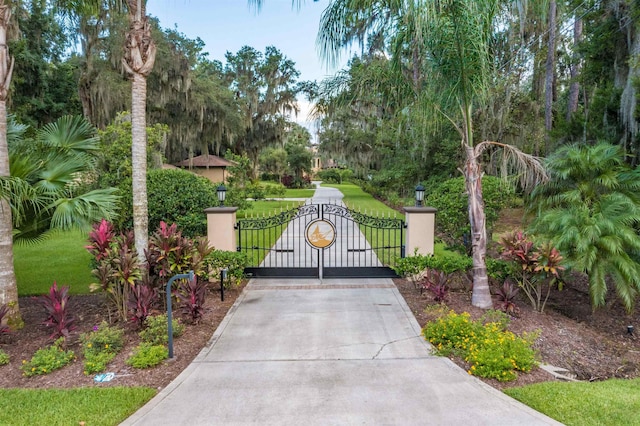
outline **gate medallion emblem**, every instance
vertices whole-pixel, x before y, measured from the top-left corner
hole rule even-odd
[[[308,224],[305,231],[305,237],[308,244],[315,248],[322,249],[328,248],[335,242],[336,236],[336,229],[333,223],[323,219],[317,219]]]

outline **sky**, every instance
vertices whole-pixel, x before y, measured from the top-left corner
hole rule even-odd
[[[204,51],[209,52],[209,58],[225,62],[225,52],[237,53],[243,45],[250,46],[264,53],[266,47],[272,45],[287,57],[296,63],[296,67],[301,73],[299,80],[320,80],[335,73],[340,67],[328,67],[324,61],[320,59],[316,46],[316,40],[321,14],[328,4],[328,0],[313,1],[309,0],[303,1],[300,8],[293,6],[291,0],[264,0],[259,13],[254,6],[250,7],[247,0],[150,0],[147,4],[147,13],[158,18],[163,28],[174,28],[177,24],[177,29],[191,39],[198,37],[205,43]],[[303,99],[299,98],[301,112],[295,120],[308,128],[313,136],[315,128],[307,119],[309,106]],[[347,55],[343,53],[340,65],[344,68]]]

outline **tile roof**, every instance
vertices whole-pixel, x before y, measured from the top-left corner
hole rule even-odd
[[[220,167],[225,168],[233,165],[233,163],[229,161],[215,155],[210,154],[208,155],[202,155],[194,157],[191,160],[187,159],[174,164],[180,167]]]

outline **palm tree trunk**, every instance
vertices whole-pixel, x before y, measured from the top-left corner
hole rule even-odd
[[[128,0],[128,4],[130,28],[126,42],[123,64],[126,70],[132,77],[132,179],[134,232],[136,251],[141,262],[145,260],[145,252],[148,247],[148,212],[146,179],[147,161],[146,112],[146,80],[154,65],[156,52],[156,48],[151,35],[151,30],[145,7],[146,0]]]
[[[465,184],[468,195],[468,207],[471,230],[472,253],[473,269],[473,282],[472,305],[484,309],[492,308],[493,304],[491,297],[488,281],[487,271],[485,261],[487,242],[486,224],[482,191],[482,176],[481,167],[478,161],[478,157],[472,146],[466,145],[465,150],[466,158],[463,172],[465,177]]]
[[[13,226],[10,205],[6,199],[0,199],[0,305],[6,304],[9,308],[8,319],[13,324],[20,324],[21,320],[18,303],[18,294],[13,259]],[[7,115],[6,104],[13,67],[13,60],[9,55],[7,40],[7,29],[11,15],[11,9],[2,1],[0,7],[0,177],[10,177],[9,154],[7,136]]]
[[[147,170],[147,154],[146,149],[147,145],[146,124],[146,77],[134,72],[132,84],[132,177],[133,199],[133,219],[135,242],[136,249],[138,256],[141,262],[145,257],[144,253],[148,246],[148,217],[147,184],[146,180]]]

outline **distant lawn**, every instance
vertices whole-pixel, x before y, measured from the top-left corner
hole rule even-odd
[[[89,292],[89,284],[95,280],[91,274],[90,262],[91,256],[84,247],[88,244],[86,234],[79,231],[57,232],[41,243],[26,245],[14,245],[14,262],[17,280],[19,296],[41,295],[47,292],[55,280],[60,285],[69,285],[71,294],[83,294]]]
[[[335,188],[341,191],[344,196],[343,201],[347,207],[354,209],[360,212],[374,216],[378,214],[385,216],[383,217],[400,218],[404,219],[404,214],[401,213],[387,206],[383,203],[379,201],[356,185],[347,183],[348,184],[323,184],[320,186]]]
[[[157,394],[155,389],[139,387],[126,388],[122,387],[111,387],[109,388],[83,388],[63,390],[55,389],[0,389],[0,424],[17,426],[24,425],[77,425],[83,422],[87,425],[101,425],[110,426],[119,424]]]
[[[506,394],[543,413],[567,425],[586,426],[595,426],[640,425],[640,379],[626,380],[614,379],[600,382],[582,382],[578,383],[556,382],[541,383],[517,388],[505,389]]]
[[[287,189],[283,198],[310,198],[314,196],[315,190],[313,189]]]

